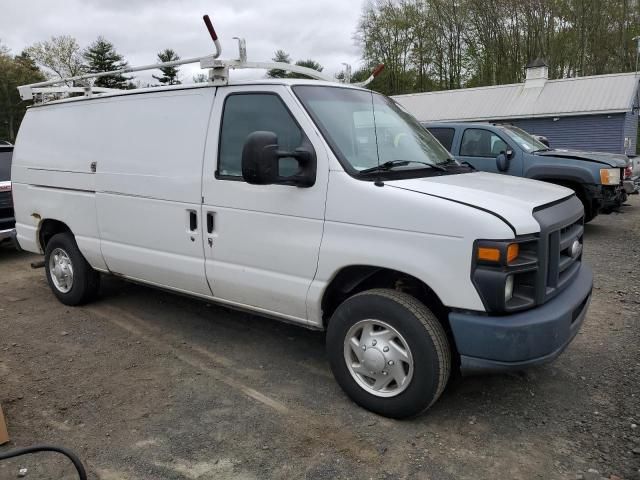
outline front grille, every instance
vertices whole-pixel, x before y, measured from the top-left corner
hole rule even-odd
[[[584,229],[584,213],[581,202],[573,196],[567,199],[549,206],[534,210],[534,216],[541,227],[538,252],[539,270],[536,281],[536,304],[542,304],[549,300],[559,293],[569,284],[579,271],[582,257],[582,245]],[[571,251],[576,240],[580,243],[577,250]]]
[[[1,192],[0,193],[0,209],[9,208],[11,208],[13,204],[12,201],[12,192],[10,191],[3,191]]]
[[[584,227],[583,226],[583,216],[580,219],[557,230],[551,232],[548,236],[548,262],[546,288],[546,296],[552,295],[555,290],[562,289],[578,271],[582,255],[582,247]],[[578,252],[572,252],[576,240],[579,244]]]

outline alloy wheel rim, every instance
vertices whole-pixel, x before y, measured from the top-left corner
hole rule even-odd
[[[344,340],[344,357],[348,370],[359,386],[372,395],[379,397],[392,397],[404,392],[411,382],[414,370],[414,364],[411,351],[405,339],[395,328],[383,321],[372,319],[366,319],[358,322],[350,328]]]
[[[56,289],[62,293],[68,293],[73,286],[73,281],[74,275],[72,262],[68,254],[62,248],[55,248],[51,253],[49,260],[49,270],[51,279]]]

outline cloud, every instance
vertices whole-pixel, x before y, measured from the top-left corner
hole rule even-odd
[[[15,53],[32,44],[55,35],[67,34],[76,38],[82,47],[88,46],[99,34],[114,43],[118,52],[124,55],[131,65],[155,63],[157,52],[165,48],[172,48],[183,58],[205,55],[214,50],[202,21],[202,14],[209,13],[222,42],[224,58],[237,58],[237,48],[233,36],[243,37],[247,40],[248,60],[269,61],[276,49],[285,49],[293,60],[312,58],[325,67],[325,72],[331,74],[340,72],[342,62],[351,63],[355,70],[360,63],[358,48],[354,45],[353,34],[363,5],[359,1],[325,0],[318,2],[307,2],[296,0],[283,0],[276,2],[263,2],[259,0],[236,0],[227,2],[163,0],[66,0],[60,3],[48,0],[5,0],[0,18],[0,40]],[[182,77],[188,82],[198,68],[194,66],[181,68]],[[264,72],[245,73],[241,76],[260,77]],[[140,75],[143,81],[151,76]]]

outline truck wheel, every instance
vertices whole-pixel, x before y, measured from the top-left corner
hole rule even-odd
[[[587,198],[583,191],[578,189],[574,189],[576,195],[583,205],[584,209],[584,222],[585,224],[593,220],[597,215],[597,211],[594,207],[593,203],[591,199]]]
[[[351,399],[361,406],[373,412],[392,418],[403,418],[417,415],[431,406],[443,392],[450,374],[451,362],[451,353],[447,338],[442,326],[430,310],[415,298],[406,293],[387,289],[375,289],[360,293],[347,299],[337,308],[330,321],[327,333],[327,351],[332,371],[338,383]]]
[[[47,244],[45,251],[45,267],[48,284],[55,295],[63,304],[72,306],[84,304],[95,298],[98,292],[100,281],[99,273],[92,268],[81,253],[72,234],[68,233],[60,233],[53,236]]]

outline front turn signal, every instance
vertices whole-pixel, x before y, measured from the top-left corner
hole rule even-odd
[[[517,259],[519,252],[519,244],[513,243],[506,246],[506,257],[502,258],[505,251],[504,247],[484,246],[479,246],[477,250],[476,259],[480,261],[495,263],[507,262],[507,264]]]
[[[518,257],[519,253],[519,244],[515,243],[511,244],[509,244],[507,250],[507,262],[509,263],[513,261]]]
[[[477,251],[477,259],[479,260],[491,262],[499,262],[501,257],[501,253],[499,248],[491,247],[479,247]]]

